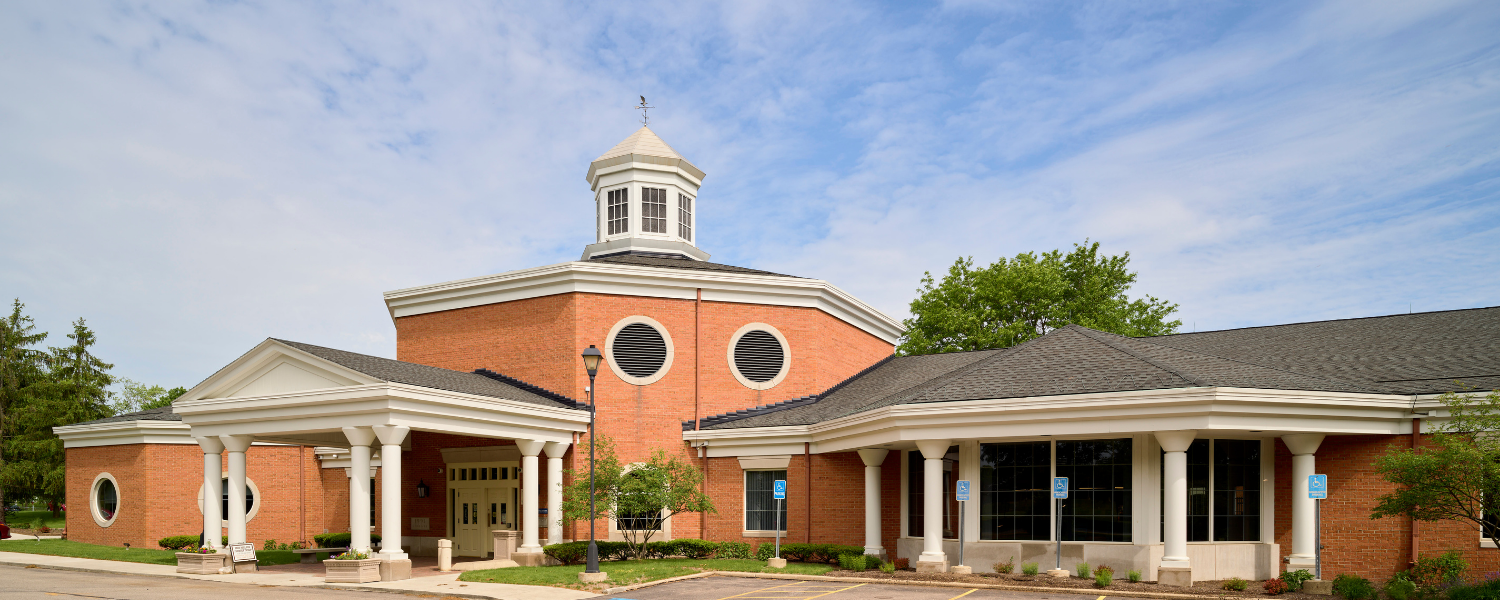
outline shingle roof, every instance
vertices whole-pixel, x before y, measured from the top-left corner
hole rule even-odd
[[[137,412],[128,413],[80,423],[76,425],[97,424],[119,422],[146,421],[181,421],[181,416],[174,413],[171,405]]]
[[[637,130],[614,147],[596,159],[595,162],[630,154],[635,154],[661,157],[666,158],[685,158],[677,152],[647,127],[643,126]]]
[[[1459,389],[1455,379],[1475,389],[1500,389],[1500,307],[1287,325],[1132,339],[1071,324],[1010,349],[894,358],[843,384],[841,388],[775,411],[754,410],[721,416],[705,423],[705,429],[807,425],[891,405],[1195,387],[1231,387],[1384,394],[1428,394]]]
[[[342,366],[383,381],[504,399],[543,406],[567,408],[577,408],[578,403],[562,395],[485,370],[469,373],[355,353],[291,341],[272,338],[279,342]]]
[[[759,270],[695,260],[687,258],[673,258],[623,254],[592,258],[585,262],[594,262],[651,267],[747,274],[794,278],[800,277]]]

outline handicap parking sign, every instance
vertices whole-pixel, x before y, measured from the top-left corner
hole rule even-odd
[[[1053,477],[1053,498],[1058,499],[1068,499],[1069,482],[1067,477]]]
[[[961,501],[968,501],[970,494],[970,481],[966,480],[957,480],[956,500]]]
[[[773,499],[786,499],[786,480],[775,480],[773,490]]]
[[[1328,497],[1327,474],[1315,474],[1309,475],[1308,486],[1308,497],[1312,499],[1325,499]]]

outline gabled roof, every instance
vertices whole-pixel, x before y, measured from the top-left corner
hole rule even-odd
[[[596,159],[595,162],[632,154],[677,159],[686,159],[665,142],[647,127],[643,126],[614,147]]]
[[[704,429],[808,425],[892,405],[1200,387],[1222,387],[1378,394],[1434,394],[1468,387],[1479,390],[1500,389],[1500,307],[1321,322],[1134,339],[1071,325],[1009,349],[892,358],[877,365],[835,389],[775,410],[753,409],[705,419]]]

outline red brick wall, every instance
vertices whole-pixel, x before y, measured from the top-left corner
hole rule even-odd
[[[1317,471],[1329,476],[1329,498],[1322,501],[1322,533],[1325,580],[1345,572],[1380,581],[1410,566],[1410,519],[1402,517],[1370,519],[1377,497],[1395,488],[1381,477],[1373,466],[1378,457],[1390,449],[1411,448],[1410,435],[1391,436],[1327,436],[1316,453]],[[1448,550],[1460,550],[1471,565],[1471,575],[1500,570],[1500,550],[1479,547],[1479,533],[1474,527],[1455,522],[1425,522],[1419,524],[1419,550],[1422,557],[1437,556]],[[1276,474],[1276,541],[1280,545],[1283,561],[1291,552],[1292,484],[1291,455],[1283,443],[1277,443],[1275,456]]]
[[[155,548],[160,537],[200,534],[202,519],[197,500],[202,480],[202,452],[197,445],[165,444],[131,444],[125,445],[67,449],[67,456],[68,535],[70,540],[116,546],[128,543],[135,547]],[[310,448],[275,446],[253,446],[247,453],[247,475],[259,489],[257,516],[247,524],[247,539],[258,546],[267,538],[285,542],[311,539],[312,534],[322,532],[323,481]],[[108,471],[118,481],[121,500],[119,516],[109,528],[100,527],[93,521],[89,507],[89,492],[96,475]],[[227,471],[227,458],[221,469]]]
[[[855,452],[812,455],[811,489],[807,473],[807,461],[803,455],[792,455],[787,471],[788,493],[787,535],[782,542],[834,543],[863,546],[864,540],[864,463]],[[706,487],[718,512],[708,518],[707,538],[716,541],[737,540],[754,545],[771,542],[773,538],[746,538],[742,536],[744,529],[744,473],[736,457],[710,458],[710,480]],[[899,487],[889,489],[899,476],[899,464],[895,475],[882,482],[882,507],[887,519],[896,517]],[[882,524],[891,536],[890,550],[894,551],[894,537],[898,529],[887,520]],[[809,520],[809,498],[814,519]],[[689,537],[677,534],[674,527],[674,537]],[[888,464],[882,471],[888,476]]]

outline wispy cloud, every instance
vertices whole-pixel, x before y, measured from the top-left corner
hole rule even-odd
[[[274,335],[390,356],[395,336],[378,294],[384,290],[572,259],[593,236],[586,163],[633,130],[632,99],[643,93],[657,105],[652,128],[709,173],[700,204],[700,240],[717,260],[828,279],[895,315],[902,315],[923,270],[940,271],[961,254],[980,259],[1060,247],[1090,236],[1115,252],[1130,250],[1142,275],[1138,290],[1182,303],[1184,320],[1200,329],[1399,312],[1500,304],[1500,143],[1500,8],[1485,2],[1220,4],[956,2],[938,6],[796,3],[534,5],[371,3],[347,11],[311,4],[33,4],[0,8],[0,215],[0,293],[22,298],[54,332],[79,315],[100,329],[104,355],[134,380],[191,385],[264,337]]]

